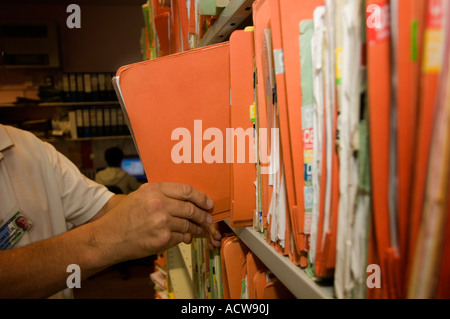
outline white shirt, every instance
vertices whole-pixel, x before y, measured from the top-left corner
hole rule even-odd
[[[84,176],[75,165],[51,145],[40,140],[31,133],[8,126],[0,125],[0,225],[2,225],[12,216],[13,212],[18,210],[34,223],[33,227],[27,231],[12,249],[26,245],[30,243],[56,236],[88,221],[101,209],[114,194],[110,192],[103,186],[98,184]],[[53,297],[71,297],[71,291],[66,291],[63,296],[61,292]]]

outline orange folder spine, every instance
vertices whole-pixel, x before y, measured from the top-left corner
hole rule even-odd
[[[398,129],[397,138],[399,142],[397,151],[398,155],[398,212],[399,234],[400,269],[406,269],[409,237],[408,230],[411,207],[411,191],[414,157],[415,138],[416,124],[419,94],[420,52],[421,43],[420,38],[420,28],[422,24],[421,11],[420,7],[424,0],[399,0],[398,3],[398,41],[396,57],[398,81],[397,82],[397,98],[398,116],[397,125]],[[405,290],[404,277],[406,273],[404,271],[399,274],[401,282],[400,286],[401,288],[400,296],[405,296]]]
[[[178,17],[180,22],[181,28],[180,34],[181,36],[181,42],[183,46],[183,51],[189,50],[188,45],[189,21],[188,22],[187,12],[186,1],[184,0],[173,0],[177,2],[178,10]]]
[[[221,268],[222,272],[221,277],[222,281],[223,299],[230,299],[230,292],[228,282],[227,272],[224,253],[224,248],[226,244],[226,242],[232,238],[228,236],[226,237],[222,237],[221,242],[220,252],[221,260]]]
[[[389,177],[389,156],[390,134],[389,124],[390,122],[391,73],[390,62],[390,27],[388,23],[381,29],[367,27],[368,45],[367,52],[368,60],[368,84],[369,90],[368,94],[370,121],[370,153],[372,181],[372,193],[373,203],[374,227],[377,251],[382,275],[382,290],[385,297],[390,296],[388,288],[392,287],[391,283],[386,279],[392,278],[388,264],[387,250],[390,246],[389,227],[389,208],[388,199]],[[377,5],[382,8],[380,12],[385,12],[389,10],[389,1],[385,0],[367,0],[366,5]],[[369,12],[367,16],[369,19]]]
[[[418,136],[416,136],[415,161],[412,191],[411,215],[409,241],[409,264],[411,264],[416,250],[416,242],[421,222],[424,202],[427,171],[434,111],[439,78],[439,65],[436,59],[436,50],[442,43],[436,43],[436,34],[442,32],[442,0],[433,1],[427,0],[425,12],[426,12],[422,63],[420,83],[421,88],[420,93],[420,106],[418,112],[417,126],[418,130]],[[434,6],[439,6],[441,10],[434,10]],[[408,269],[408,277],[409,277],[411,269]]]
[[[263,55],[264,33],[264,29],[268,27],[269,21],[269,11],[265,1],[258,0],[253,3],[254,36],[255,48],[255,55],[257,83],[257,102],[258,130],[257,134],[259,134],[259,157],[261,165],[261,171],[268,170],[270,163],[266,163],[268,156],[271,155],[269,135],[270,124],[267,120],[267,107],[265,93],[265,85],[263,69]],[[267,229],[267,219],[273,187],[269,183],[269,174],[262,172],[260,175],[261,183],[262,215],[264,228]]]
[[[275,79],[276,83],[278,108],[283,110],[283,112],[280,111],[279,116],[280,136],[283,168],[285,175],[286,191],[288,206],[286,209],[286,219],[285,246],[284,253],[288,255],[291,261],[295,264],[300,265],[300,248],[299,236],[295,236],[293,241],[290,240],[293,236],[293,229],[298,228],[297,224],[297,220],[293,215],[293,211],[292,207],[296,207],[295,191],[292,173],[292,160],[285,160],[285,156],[290,153],[290,139],[287,118],[282,116],[282,114],[287,114],[286,87],[284,74],[284,70],[275,69]],[[279,0],[269,0],[270,10],[270,16],[272,32],[272,42],[274,54],[279,54],[282,50],[281,28],[279,4]],[[278,56],[274,59],[283,59],[283,65],[284,61],[283,56]],[[287,174],[291,171],[291,175]]]
[[[157,31],[159,44],[160,48],[159,55],[162,56],[168,55],[170,51],[169,27],[170,16],[170,12],[165,12],[155,16],[155,27]]]
[[[237,227],[252,226],[253,214],[256,199],[254,182],[256,178],[256,166],[254,162],[252,145],[254,144],[253,137],[253,123],[250,118],[250,107],[253,102],[253,60],[254,48],[253,31],[246,31],[240,30],[232,33],[230,40],[230,75],[231,97],[231,128],[235,130],[251,131],[250,136],[246,136],[244,145],[239,144],[240,142],[233,135],[233,163],[231,166],[231,199],[230,222],[232,227]],[[245,158],[242,158],[242,152],[245,152]]]
[[[241,286],[242,274],[247,272],[243,269],[246,268],[246,257],[248,252],[248,248],[239,238],[235,236],[231,236],[229,240],[225,241],[223,251],[223,257],[225,261],[226,272],[226,276],[228,281],[228,287],[231,300],[232,299],[241,299]]]
[[[248,287],[248,298],[251,299],[255,299],[256,297],[255,284],[255,275],[259,272],[267,271],[267,268],[261,261],[253,252],[249,251],[246,256],[247,260],[247,273],[248,279],[247,277]]]

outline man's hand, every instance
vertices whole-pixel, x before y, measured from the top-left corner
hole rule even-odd
[[[107,254],[114,252],[113,256],[120,261],[143,257],[163,251],[182,242],[189,244],[193,238],[209,234],[208,238],[209,242],[216,246],[220,235],[214,226],[211,214],[213,203],[206,194],[186,184],[170,183],[150,183],[142,185],[137,191],[125,197],[104,216],[93,223],[101,223],[101,232],[95,235],[95,242]]]
[[[107,205],[107,214],[101,213],[88,223],[63,234],[18,248],[0,251],[0,285],[6,289],[0,289],[0,298],[16,298],[20,297],[37,298],[47,297],[66,287],[67,266],[75,263],[81,267],[83,279],[107,267],[126,260],[140,258],[163,251],[181,242],[190,243],[193,237],[206,236],[212,244],[217,245],[217,238],[220,234],[214,225],[210,214],[213,204],[205,194],[187,185],[171,183],[152,183],[141,186],[137,191],[126,196],[114,196]]]

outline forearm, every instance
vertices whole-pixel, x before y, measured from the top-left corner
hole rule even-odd
[[[127,196],[122,194],[121,194],[117,194],[113,196],[109,199],[109,200],[97,214],[92,218],[88,221],[90,222],[94,221],[100,218],[117,205],[122,200]]]
[[[86,278],[104,268],[109,266],[108,259],[104,250],[98,247],[94,236],[98,229],[97,223],[90,224],[77,228],[64,234],[19,248],[0,251],[0,298],[45,298],[67,287],[66,282],[68,275],[67,266],[71,264],[79,264],[81,271],[81,279]]]

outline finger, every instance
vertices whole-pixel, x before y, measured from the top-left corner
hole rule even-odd
[[[197,224],[205,227],[209,227],[213,223],[213,219],[211,215],[198,207],[192,203],[187,201],[174,200],[170,200],[168,210],[170,212],[171,216],[189,220]]]
[[[183,242],[186,244],[190,244],[192,242],[193,236],[191,234],[187,233],[185,233],[183,237]]]
[[[166,196],[171,198],[185,201],[189,201],[193,203],[197,206],[205,210],[211,210],[213,207],[213,202],[206,194],[195,188],[187,184],[177,183],[160,183],[160,189]]]
[[[222,238],[222,236],[220,232],[218,223],[213,223],[209,228],[211,234],[213,239],[220,242]]]
[[[219,247],[221,246],[221,240],[216,240],[211,234],[210,239],[210,241],[213,246],[218,248]]]
[[[198,235],[194,235],[195,238],[206,238],[207,240],[208,245],[209,249],[213,249],[215,247],[220,247],[221,245],[221,239],[222,237],[219,231],[215,228],[211,226],[210,228],[203,227],[203,231],[202,233]]]
[[[215,247],[220,247],[221,243],[221,239],[222,237],[218,228],[217,224],[214,224],[210,226],[208,230],[209,234],[209,240],[211,244]]]
[[[172,232],[171,234],[171,238],[168,244],[165,248],[165,250],[166,250],[179,244],[182,242],[186,243],[184,244],[189,244],[191,243],[193,238],[191,234],[182,233],[178,232]]]
[[[175,217],[172,217],[169,222],[169,227],[172,232],[186,233],[194,235],[199,235],[203,232],[203,228],[194,223],[191,222],[187,219]]]

